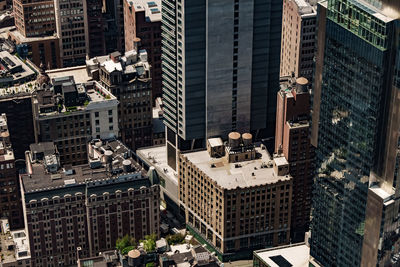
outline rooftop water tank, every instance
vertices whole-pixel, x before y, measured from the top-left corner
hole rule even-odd
[[[250,146],[252,143],[252,134],[248,133],[244,133],[242,136],[243,144],[245,146]]]
[[[228,136],[229,142],[229,146],[232,148],[236,148],[240,146],[240,142],[241,134],[237,132],[231,132],[231,134],[230,132]]]

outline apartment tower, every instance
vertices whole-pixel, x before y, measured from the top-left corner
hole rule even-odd
[[[291,225],[291,242],[303,242],[310,222],[311,195],[314,173],[314,159],[315,153],[314,148],[310,143],[309,131],[310,127],[309,121],[310,117],[310,99],[309,84],[307,79],[303,77],[296,79],[290,76],[288,77],[281,77],[281,88],[277,95],[277,112],[276,123],[275,146],[275,153],[279,156],[284,156],[289,163],[289,172],[293,178],[293,185]]]
[[[146,50],[148,54],[148,60],[151,65],[152,88],[153,102],[155,102],[155,99],[162,96],[162,84],[161,61],[161,0],[150,1],[140,0],[124,0],[124,20],[125,42],[125,51],[129,51],[137,48]]]
[[[88,13],[87,1],[78,0],[70,1],[57,0],[54,1],[55,7],[57,31],[60,41],[60,56],[62,60],[62,67],[68,67],[80,65],[85,65],[86,56],[89,52],[89,44]]]
[[[283,3],[282,39],[281,55],[280,72],[280,76],[288,76],[294,74],[295,77],[305,77],[310,82],[312,82],[313,76],[313,63],[316,46],[315,40],[316,28],[316,6],[317,0],[284,0]]]
[[[110,55],[92,58],[86,63],[89,76],[96,80],[117,98],[119,102],[118,109],[118,124],[122,141],[130,148],[134,150],[140,147],[149,146],[152,144],[152,99],[150,66],[147,60],[147,52],[144,50],[131,50],[122,55],[118,52],[111,53]]]
[[[399,108],[399,97],[400,79],[398,70],[400,65],[399,50],[400,5],[398,1],[361,0],[353,1],[329,0],[318,3],[318,47],[314,88],[312,123],[312,143],[317,147],[318,171],[313,198],[312,230],[311,241],[311,255],[325,266],[387,266],[398,249],[395,245],[398,241],[398,204],[399,185],[396,164],[399,160],[398,149],[400,123]]]
[[[21,57],[28,58],[38,66],[42,63],[49,68],[56,68],[61,67],[59,48],[59,40],[57,33],[55,7],[54,1],[50,1],[42,0],[33,2],[29,1],[13,0],[13,12],[15,21],[16,31],[9,31],[9,38],[14,41],[17,45],[24,47],[19,53]]]
[[[6,114],[4,112],[0,117],[0,174],[1,180],[0,185],[2,189],[1,193],[0,212],[0,218],[2,219],[7,218],[9,222],[9,226],[12,230],[20,228],[24,226],[20,195],[18,185],[18,173],[15,164],[15,157],[13,151],[9,133]]]
[[[193,1],[162,0],[162,51],[164,122],[167,127],[168,153],[168,163],[175,168],[178,149],[182,151],[205,147],[207,137],[227,136],[230,131],[251,132],[255,138],[272,137],[274,133],[276,102],[276,89],[279,85],[279,72],[282,14],[282,0],[273,0],[269,3],[260,0],[228,1],[224,0],[208,2],[203,0]]]

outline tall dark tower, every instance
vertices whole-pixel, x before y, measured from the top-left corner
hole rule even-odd
[[[311,255],[325,266],[383,266],[397,250],[392,245],[397,241],[398,223],[398,201],[395,178],[398,155],[400,92],[399,74],[400,61],[399,57],[400,1],[358,0],[328,0],[318,3],[318,47],[314,87],[312,131],[312,142],[317,147],[318,171],[313,198],[311,246]]]
[[[282,0],[263,1],[259,0],[178,1],[172,0],[162,0],[162,33],[163,37],[162,50],[164,120],[167,130],[168,163],[175,168],[177,150],[189,150],[205,146],[205,140],[210,137],[227,136],[230,131],[251,132],[255,138],[274,136],[276,101],[276,94],[279,82],[282,11]]]

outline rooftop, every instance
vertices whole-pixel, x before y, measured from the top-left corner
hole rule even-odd
[[[186,244],[180,245],[171,245],[171,251],[161,255],[163,261],[167,260],[173,261],[176,266],[216,266],[220,266],[219,262],[215,256],[210,253],[207,249],[202,246],[198,245],[193,247],[192,245]]]
[[[394,195],[394,191],[390,193],[387,192],[382,188],[377,185],[374,185],[369,188],[369,190],[370,190],[380,197],[384,202],[390,201],[393,197]]]
[[[351,2],[358,7],[374,16],[384,22],[387,23],[393,20],[398,19],[400,18],[400,2],[396,1],[382,0],[379,1],[375,0],[353,0],[349,1]]]
[[[0,162],[13,160],[15,159],[10,140],[10,136],[7,123],[7,118],[5,113],[4,113],[0,115]]]
[[[313,0],[295,0],[295,2],[298,7],[299,12],[302,16],[309,16],[311,15],[316,16],[317,12],[315,8],[317,1]]]
[[[27,43],[40,41],[47,40],[55,40],[59,39],[56,33],[54,35],[50,36],[31,37],[26,37],[21,34],[16,28],[10,28],[9,33],[15,37],[18,41],[18,43]]]
[[[12,55],[7,51],[0,51],[0,85],[9,87],[9,85],[21,82],[25,82],[26,79],[31,79],[35,77],[35,72],[26,64],[20,59],[16,56]]]
[[[238,187],[242,188],[262,185],[275,183],[279,181],[290,180],[291,176],[287,175],[283,176],[278,176],[272,167],[275,159],[271,160],[271,157],[267,150],[260,147],[255,147],[257,156],[255,160],[246,161],[231,163],[227,163],[226,158],[212,158],[206,150],[196,152],[184,153],[183,155],[191,162],[220,186],[226,189],[234,189]]]
[[[0,243],[1,251],[0,253],[2,257],[2,263],[11,263],[15,262],[19,260],[29,259],[30,257],[29,241],[24,229],[18,230],[0,234]]]
[[[309,267],[311,262],[315,267],[321,266],[310,256],[310,249],[304,242],[296,244],[285,246],[260,250],[254,252],[254,255],[264,262],[267,266],[274,267]]]
[[[222,146],[223,144],[222,139],[220,138],[211,138],[209,139],[208,140],[208,141],[211,147],[215,147]]]
[[[145,13],[146,21],[151,22],[157,22],[161,21],[161,0],[127,0],[130,5],[133,6],[136,12],[141,12],[145,11]]]
[[[139,52],[132,50],[128,51],[122,56],[117,51],[109,55],[96,57],[86,60],[87,75],[94,78],[96,72],[98,72],[100,67],[103,67],[106,72],[110,73],[115,71],[120,72],[131,77],[148,78],[147,74],[149,75],[150,66],[147,60],[147,54],[146,50],[139,50]]]
[[[163,133],[165,130],[165,126],[163,122],[163,114],[161,98],[160,97],[155,100],[155,108],[154,106],[152,110],[153,114],[153,133]]]
[[[145,171],[131,157],[131,151],[121,142],[117,140],[102,141],[97,139],[88,144],[89,153],[89,163],[77,166],[60,166],[57,153],[43,157],[36,156],[34,151],[30,151],[27,157],[27,166],[28,174],[22,176],[23,187],[26,195],[32,194],[32,197],[26,196],[26,202],[39,195],[48,198],[62,194],[73,194],[74,190],[86,186],[94,188],[104,186],[111,186],[118,183],[129,183],[129,186],[134,187],[149,186],[149,180]],[[48,157],[53,155],[53,158]]]
[[[72,67],[56,69],[48,70],[46,72],[51,79],[56,78],[68,76],[73,76],[75,81],[75,83],[79,84],[80,83],[85,83],[92,80],[92,79],[88,74],[86,68],[86,65]]]
[[[95,109],[99,107],[104,107],[104,105],[114,106],[118,105],[118,99],[113,95],[97,81],[93,81],[80,84],[75,83],[73,76],[61,76],[59,77],[53,77],[50,86],[50,88],[37,90],[33,103],[37,105],[39,117],[55,116],[61,114],[68,114],[72,112]]]
[[[119,261],[119,257],[117,251],[107,251],[103,252],[100,252],[98,256],[88,258],[78,259],[78,267],[103,267],[116,266],[120,266]]]
[[[156,146],[145,148],[141,148],[136,150],[136,153],[142,160],[147,162],[150,166],[154,166],[156,170],[159,174],[162,174],[168,176],[169,180],[173,181],[176,185],[178,188],[178,176],[177,172],[170,167],[167,162],[167,149],[166,145],[161,145],[163,146]]]

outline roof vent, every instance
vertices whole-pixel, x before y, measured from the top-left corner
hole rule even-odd
[[[74,179],[67,179],[69,180],[64,180],[64,185],[67,186],[71,186],[76,184],[76,180]]]
[[[61,174],[52,174],[51,176],[51,180],[58,180],[62,178]]]

